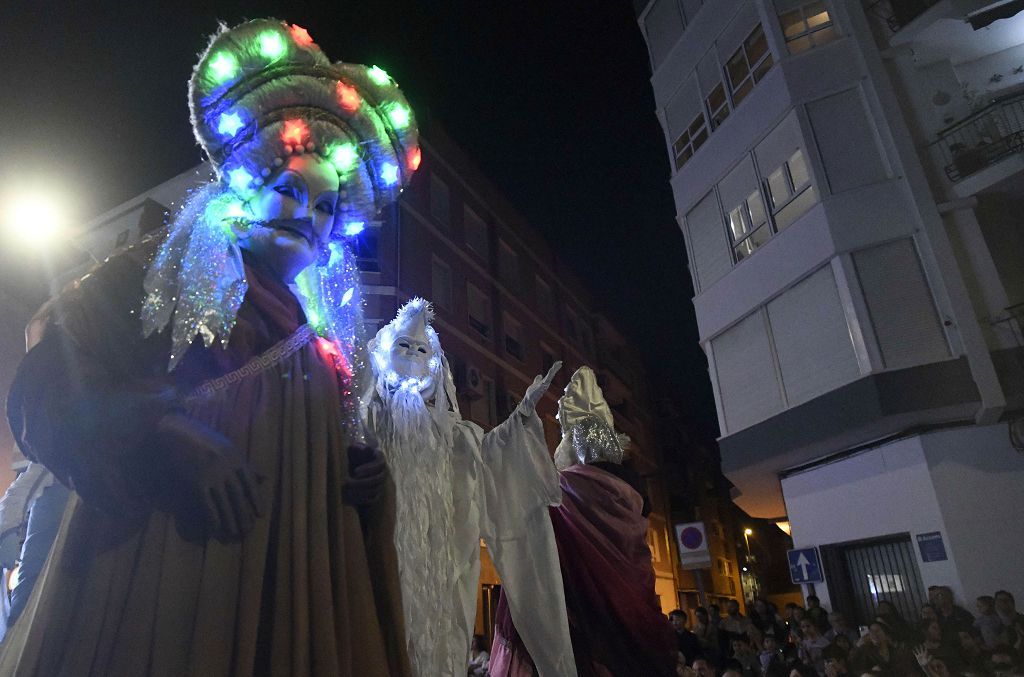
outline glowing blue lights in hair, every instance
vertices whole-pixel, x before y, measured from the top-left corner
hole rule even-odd
[[[364,221],[353,221],[345,223],[343,232],[345,236],[353,237],[358,235],[365,230],[366,225]]]
[[[380,178],[383,183],[388,186],[393,186],[399,181],[399,167],[395,164],[386,161],[382,166],[380,173]]]
[[[236,112],[231,113],[225,113],[221,114],[218,120],[217,131],[220,134],[228,138],[233,138],[236,134],[244,125],[240,115]]]

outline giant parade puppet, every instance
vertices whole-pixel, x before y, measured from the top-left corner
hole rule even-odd
[[[509,418],[486,434],[476,424],[462,419],[450,368],[432,324],[433,312],[426,300],[414,298],[368,343],[373,380],[362,401],[367,432],[386,457],[397,497],[394,541],[398,557],[408,650],[414,673],[421,677],[443,677],[465,675],[477,606],[481,538],[486,544],[499,574],[511,616],[519,622],[520,634],[540,677],[575,677],[555,536],[546,510],[561,501],[557,475],[536,409],[562,363],[555,363],[546,375],[536,377]]]
[[[344,240],[395,199],[420,162],[415,121],[396,83],[381,68],[330,62],[303,27],[261,19],[217,32],[199,59],[188,87],[193,129],[215,172],[215,180],[194,192],[174,218],[163,242],[144,243],[107,260],[54,303],[42,339],[24,358],[8,400],[8,417],[21,449],[74,490],[49,559],[23,615],[3,645],[0,672],[4,676],[301,675],[381,676],[410,674],[384,458],[361,440],[357,380],[363,362],[359,292],[354,261]]]
[[[548,511],[556,538],[576,668],[581,677],[617,677],[621,675],[668,676],[675,675],[676,641],[655,593],[653,568],[647,537],[649,509],[643,480],[624,463],[629,437],[615,433],[613,416],[593,371],[584,365],[573,374],[559,401],[558,417],[563,435],[553,458],[559,471],[561,502]],[[492,677],[528,677],[534,673],[537,660],[526,638],[530,631],[516,616],[512,602],[503,592],[499,602],[490,666]]]

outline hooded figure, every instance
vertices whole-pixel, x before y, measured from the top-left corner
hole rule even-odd
[[[662,613],[654,587],[654,571],[646,540],[648,512],[641,479],[623,465],[627,436],[615,434],[613,416],[591,369],[585,366],[575,372],[559,401],[559,418],[563,435],[554,458],[560,472],[561,504],[549,509],[558,549],[573,650],[578,675],[589,677],[640,675],[655,677],[675,675],[676,642],[673,630]],[[523,639],[523,625],[511,611],[503,589],[497,612],[495,636],[491,654],[490,673],[493,677],[532,676],[535,663],[531,648]]]
[[[302,27],[258,19],[217,33],[200,57],[188,87],[193,127],[217,178],[193,193],[170,224],[166,236],[116,254],[55,301],[40,341],[22,361],[8,400],[8,418],[22,451],[74,490],[47,565],[20,621],[2,647],[0,674],[42,676],[239,675],[408,675],[405,645],[385,465],[379,451],[361,445],[356,379],[362,359],[360,304],[355,264],[344,239],[395,197],[419,163],[415,122],[397,86],[380,68],[330,62]]]
[[[575,676],[554,538],[546,510],[560,501],[557,479],[535,408],[561,365],[557,362],[545,377],[537,377],[510,418],[485,435],[478,426],[461,418],[451,372],[432,324],[433,313],[426,300],[415,298],[408,302],[368,345],[374,381],[362,402],[368,436],[383,450],[395,486],[396,512],[394,543],[398,557],[407,646],[414,674],[424,677],[464,676],[476,617],[480,538],[487,544],[507,594],[512,614],[529,630],[523,639],[535,654],[540,676]]]

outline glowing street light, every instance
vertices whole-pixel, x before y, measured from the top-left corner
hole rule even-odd
[[[7,237],[29,247],[41,248],[53,243],[56,239],[68,226],[68,218],[63,208],[55,201],[51,195],[33,192],[22,192],[9,198],[2,214],[3,228]]]

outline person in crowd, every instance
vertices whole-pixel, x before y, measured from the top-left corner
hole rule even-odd
[[[762,677],[786,677],[788,671],[784,654],[778,638],[785,635],[766,634],[763,639],[763,645],[758,657]]]
[[[746,639],[749,628],[752,627],[750,621],[740,612],[738,600],[729,599],[726,603],[726,617],[722,620],[720,628],[726,639],[727,643],[727,655],[732,656],[732,640],[742,637]]]
[[[939,586],[934,595],[934,602],[939,622],[941,626],[945,644],[957,645],[959,633],[962,630],[969,630],[973,627],[974,616],[961,607],[955,604],[952,589],[947,586]]]
[[[716,671],[714,666],[707,658],[698,658],[693,662],[692,667],[696,677],[716,677]]]
[[[737,660],[733,658],[729,658],[725,663],[720,677],[750,677],[750,674],[745,671],[741,663]]]
[[[917,632],[922,639],[920,646],[927,650],[930,656],[937,657],[943,660],[948,667],[952,667],[951,663],[955,663],[959,650],[958,646],[959,640],[955,644],[948,641],[948,636],[943,633],[941,623],[937,619],[921,621]]]
[[[805,616],[805,610],[796,603],[790,602],[785,605],[786,615],[787,633],[789,637],[789,641],[794,644],[798,644],[802,638],[801,623]]]
[[[760,665],[757,653],[749,637],[743,635],[734,637],[731,641],[732,657],[730,660],[739,664],[744,677],[760,677]]]
[[[790,665],[789,677],[820,677],[817,671],[811,666],[798,660]]]
[[[751,623],[756,627],[764,634],[772,633],[778,637],[785,635],[785,621],[778,613],[777,608],[774,604],[762,598],[759,598],[754,601],[753,608],[749,616]]]
[[[820,628],[808,615],[801,622],[800,628],[803,636],[799,646],[799,653],[801,660],[813,666],[820,674],[824,669],[823,650],[830,645],[830,641],[822,634]]]
[[[987,666],[989,673],[999,676],[1015,674],[1017,658],[1016,652],[1008,645],[999,645],[994,648],[990,654]]]
[[[822,656],[824,667],[823,674],[827,677],[842,677],[849,674],[847,663],[849,651],[836,643],[832,643],[822,651]]]
[[[925,603],[920,607],[918,622],[918,628],[923,623],[927,621],[938,621],[938,614],[935,607],[932,603]],[[920,639],[919,635],[917,639]]]
[[[851,654],[849,662],[851,671],[858,675],[868,672],[882,672],[897,677],[906,677],[919,674],[913,657],[903,644],[897,642],[892,638],[891,630],[884,621],[876,619],[869,626],[869,632],[858,641],[858,645]]]
[[[925,645],[921,645],[914,650],[915,658],[922,672],[928,677],[950,677],[951,673],[950,669],[946,661],[939,657],[932,654]]]
[[[1011,644],[1015,641],[1013,626],[1017,619],[1024,618],[1024,614],[1018,613],[1015,606],[1015,598],[1011,593],[1005,590],[999,590],[994,595],[995,611],[1003,626],[1004,641]]]
[[[469,661],[467,668],[467,677],[488,677],[489,671],[489,663],[490,655],[486,648],[486,639],[481,635],[476,634],[472,637]]]
[[[912,640],[913,631],[910,622],[904,618],[897,608],[892,602],[883,599],[878,601],[876,611],[876,616],[884,621],[889,628],[895,640],[899,642],[906,643]]]
[[[721,653],[719,639],[719,634],[715,626],[711,622],[708,609],[700,606],[695,611],[695,620],[693,634],[699,639],[701,655],[707,658],[711,664],[717,666],[720,662]]]
[[[972,626],[981,636],[984,646],[990,649],[997,645],[1004,636],[1005,627],[1002,620],[996,612],[995,601],[994,597],[989,595],[983,595],[976,598],[976,610],[978,614]]]
[[[690,631],[687,627],[687,620],[685,612],[680,609],[676,609],[669,613],[669,621],[675,633],[677,641],[678,649],[686,658],[686,665],[691,665],[695,659],[703,656],[700,640],[697,635]]]
[[[812,594],[806,597],[806,605],[805,615],[809,617],[820,630],[825,631],[829,627],[827,610],[822,607],[818,596]]]
[[[850,626],[846,616],[840,611],[834,611],[829,614],[829,628],[824,634],[825,638],[831,642],[840,636],[845,638],[851,646],[855,645],[859,637],[857,630]]]
[[[1011,645],[1017,652],[1020,656],[1024,657],[1024,616],[1018,615],[1014,621],[1010,634],[1011,640],[1010,638]]]

